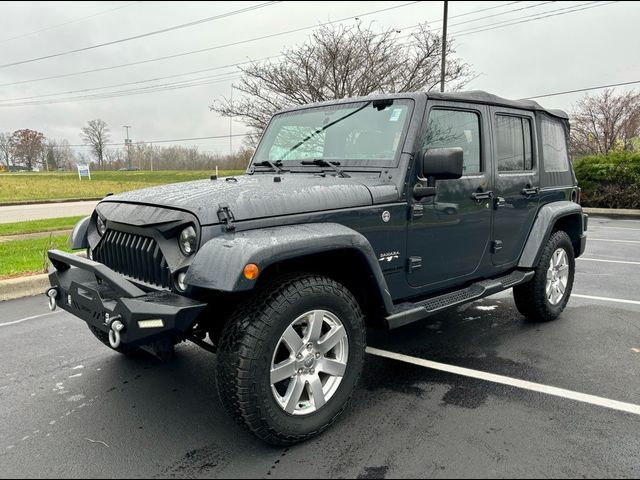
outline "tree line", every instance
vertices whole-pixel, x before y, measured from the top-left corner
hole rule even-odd
[[[221,169],[241,169],[246,168],[253,150],[245,146],[231,154],[217,154],[201,151],[195,146],[172,146],[152,145],[143,142],[133,144],[126,148],[109,147],[111,136],[107,123],[99,118],[90,121],[80,129],[80,139],[89,148],[85,151],[71,147],[70,141],[46,138],[42,132],[29,129],[22,129],[12,132],[0,132],[0,166],[10,171],[30,171],[37,170],[54,171],[63,170],[67,171],[74,170],[78,164],[86,164],[95,170],[114,170],[131,168],[145,170],[208,170],[217,167]]]

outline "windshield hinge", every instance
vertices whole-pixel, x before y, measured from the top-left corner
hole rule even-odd
[[[233,214],[228,204],[219,204],[219,208],[217,212],[217,215],[221,223],[223,224],[226,231],[232,231],[236,229],[234,223],[235,219]]]

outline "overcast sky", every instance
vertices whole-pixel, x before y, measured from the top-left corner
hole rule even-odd
[[[424,21],[439,29],[443,2],[377,2],[303,2],[285,1],[240,14],[178,30],[72,54],[0,68],[0,132],[28,128],[40,130],[49,138],[69,140],[71,144],[80,143],[79,128],[90,119],[103,118],[111,128],[114,143],[124,139],[123,125],[132,125],[131,136],[135,142],[230,134],[229,121],[208,110],[209,104],[231,94],[233,67],[178,77],[100,90],[87,90],[192,72],[280,54],[281,49],[304,42],[312,29],[166,60],[67,77],[12,85],[6,84],[108,67],[222,45],[280,32],[356,16],[380,29],[394,27],[409,33],[411,27]],[[640,37],[637,33],[640,2],[475,2],[449,1],[450,31],[457,43],[457,55],[472,66],[478,76],[467,88],[480,89],[506,97],[519,98],[593,86],[640,80]],[[256,2],[0,2],[0,66],[129,37],[265,3],[261,0]],[[40,105],[2,107],[9,100],[17,102],[51,100],[186,82],[208,82],[204,85],[109,98],[85,99]],[[229,139],[189,141],[180,144],[197,145],[201,151],[229,152]],[[545,106],[570,110],[580,95],[572,94],[538,100]],[[510,26],[456,36],[456,33],[518,19],[530,20],[532,15],[549,17]],[[402,7],[362,17],[365,13],[396,6]],[[41,98],[45,95],[81,90],[89,91]],[[243,124],[233,124],[233,133],[245,132]]]

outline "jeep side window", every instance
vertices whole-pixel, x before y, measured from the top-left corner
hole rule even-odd
[[[499,172],[507,172],[528,171],[533,169],[532,148],[531,125],[530,119],[521,117],[504,115],[496,115],[496,136],[497,140],[496,159]]]
[[[423,142],[423,149],[428,149],[458,147],[462,148],[464,152],[464,173],[469,175],[482,173],[480,157],[481,142],[480,137],[480,118],[477,113],[468,111],[439,109],[432,109],[429,114],[426,135]]]
[[[555,173],[568,172],[569,168],[569,162],[567,148],[567,143],[565,135],[565,130],[559,122],[546,119],[543,118],[541,122],[541,134],[543,142],[543,160],[545,173]]]

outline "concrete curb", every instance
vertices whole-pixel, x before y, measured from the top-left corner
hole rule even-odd
[[[81,198],[61,199],[39,200],[31,200],[11,202],[0,202],[0,207],[18,206],[37,205],[54,204],[61,203],[75,203],[91,201],[100,201],[106,197],[102,196],[101,197],[89,198]]]
[[[619,209],[597,208],[583,208],[583,211],[588,214],[594,215],[613,216],[623,216],[640,217],[640,210],[636,209]]]
[[[46,238],[50,236],[69,235],[72,233],[73,229],[66,229],[62,230],[57,230],[46,232],[38,232],[23,234],[0,236],[0,243],[5,242],[20,240],[32,239],[41,238]]]
[[[0,302],[41,294],[43,294],[49,285],[48,274],[39,274],[41,275],[36,275],[5,280],[0,280]]]
[[[50,285],[48,278],[48,274],[41,274],[14,278],[5,280],[0,280],[0,302],[43,294]],[[86,258],[86,252],[80,252],[75,254]]]

